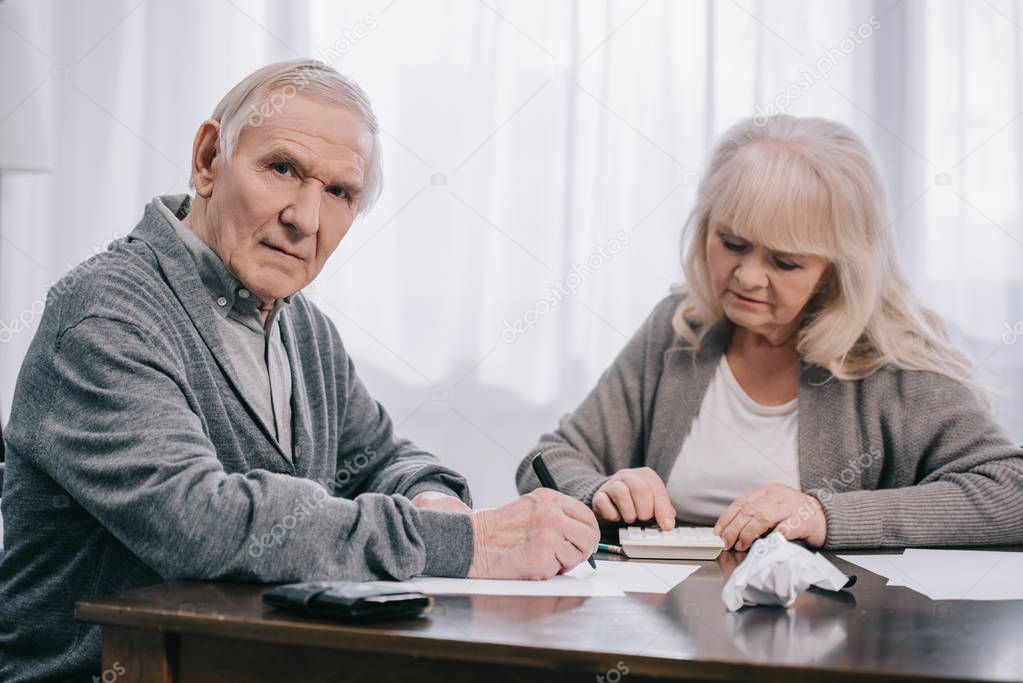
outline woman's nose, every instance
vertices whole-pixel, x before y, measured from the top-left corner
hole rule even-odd
[[[760,257],[752,254],[747,254],[741,260],[734,273],[736,279],[741,288],[746,292],[750,292],[767,286],[767,271]]]

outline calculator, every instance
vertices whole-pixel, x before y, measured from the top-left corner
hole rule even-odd
[[[630,526],[619,529],[619,542],[625,555],[630,558],[660,559],[711,560],[716,558],[724,547],[724,541],[715,534],[712,527],[676,527],[666,532],[655,527],[642,527]]]

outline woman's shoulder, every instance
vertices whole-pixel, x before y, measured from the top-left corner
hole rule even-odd
[[[650,327],[659,329],[670,328],[674,319],[685,296],[684,292],[678,292],[674,291],[661,299],[653,308],[648,316],[647,323]]]
[[[653,347],[665,350],[683,341],[677,331],[676,320],[680,314],[681,308],[685,298],[685,293],[672,292],[660,300],[649,313],[641,328],[641,334],[645,337],[648,347]]]
[[[888,407],[889,411],[901,409],[914,414],[935,414],[951,408],[981,408],[981,401],[974,388],[964,382],[936,371],[903,367],[890,361],[864,378],[852,380],[861,387],[860,392],[865,399],[875,398]]]
[[[702,324],[692,318],[682,314],[682,307],[689,295],[687,289],[680,287],[676,287],[656,304],[649,315],[646,323],[651,330],[666,338],[672,336],[676,329],[676,320],[683,322],[695,333],[699,333]]]

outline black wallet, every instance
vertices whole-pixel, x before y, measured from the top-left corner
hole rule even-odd
[[[376,621],[419,617],[429,611],[434,603],[433,597],[422,593],[390,589],[379,584],[341,581],[326,581],[286,584],[264,590],[262,594],[263,604],[298,613],[350,621]]]

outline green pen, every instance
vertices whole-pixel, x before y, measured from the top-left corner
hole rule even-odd
[[[603,551],[614,554],[625,556],[625,554],[621,546],[601,543],[598,546],[598,551]]]

